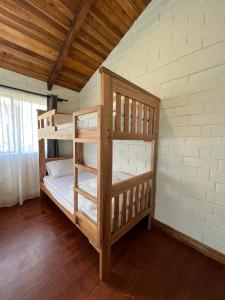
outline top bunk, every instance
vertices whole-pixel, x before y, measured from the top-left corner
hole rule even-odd
[[[117,140],[138,140],[151,141],[155,139],[158,131],[159,98],[109,70],[102,66],[99,70],[101,77],[101,105],[89,108],[69,114],[60,113],[55,110],[51,110],[46,112],[38,111],[38,134],[39,140],[44,139],[72,140],[76,138],[82,140],[86,138],[93,141],[97,136],[100,140],[101,134],[106,128],[106,122],[102,119],[107,118],[110,120],[110,138]]]

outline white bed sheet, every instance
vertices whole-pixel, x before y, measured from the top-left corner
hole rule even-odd
[[[74,205],[73,182],[74,178],[71,174],[70,176],[66,176],[55,178],[48,176],[44,176],[44,183],[47,188],[52,194],[56,200],[68,210],[72,213],[74,213]],[[95,223],[97,223],[97,208],[95,204],[89,200],[83,197],[82,195],[78,194],[78,210],[81,212]],[[96,196],[97,191],[97,187],[96,176],[85,172],[79,172],[79,187],[86,191],[94,196]],[[113,175],[113,183],[115,183],[127,179],[131,177],[131,175],[121,172],[115,172]],[[121,213],[122,209],[122,201],[120,201],[119,210]],[[129,202],[129,195],[127,201],[128,199],[127,206]],[[113,208],[112,210],[112,219],[113,217]]]

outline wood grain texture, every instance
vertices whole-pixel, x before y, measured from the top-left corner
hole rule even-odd
[[[81,3],[77,14],[74,18],[72,22],[63,45],[60,51],[56,61],[54,65],[48,80],[48,89],[51,89],[58,75],[58,74],[61,70],[65,59],[68,55],[73,43],[75,38],[78,34],[85,19],[94,1],[92,0],[86,0]]]
[[[101,68],[100,72],[101,80],[101,105],[87,108],[73,113],[73,125],[70,131],[72,133],[73,145],[74,187],[74,212],[72,219],[76,225],[88,238],[90,242],[99,253],[99,275],[101,280],[106,280],[110,277],[111,271],[111,246],[139,222],[149,214],[149,220],[151,220],[150,216],[154,216],[154,201],[155,195],[153,192],[156,170],[156,159],[157,143],[154,143],[154,154],[152,160],[153,170],[130,178],[112,185],[113,139],[127,139],[150,140],[157,141],[157,128],[159,103],[159,99],[151,94],[144,91],[138,87],[105,68]],[[66,119],[71,116],[62,114],[58,116],[58,122],[56,110],[51,110],[38,116],[39,140],[51,136],[61,135],[68,136],[68,129],[64,131],[57,130],[56,123]],[[77,145],[83,143],[96,143],[98,148],[97,159],[97,169],[93,169],[78,161],[79,155]],[[97,198],[78,187],[78,169],[93,173],[97,176]],[[96,225],[78,210],[78,194],[80,194],[85,198],[97,205],[97,218]],[[97,126],[92,128],[78,128],[78,121],[80,116],[87,115],[87,114],[97,113]],[[142,106],[144,102],[144,126],[143,133],[136,133],[137,106]],[[153,135],[147,134],[147,128],[148,116],[147,112],[150,108],[154,109],[153,120]],[[60,208],[68,217],[68,213],[59,204],[50,192],[45,192]],[[131,132],[121,132],[121,119],[125,129],[128,130],[128,122],[131,117]],[[147,190],[148,183],[152,184],[151,195],[147,195],[150,201],[146,206]],[[113,116],[115,112],[115,132],[113,132]],[[43,120],[47,120],[47,127],[43,128]],[[116,105],[113,109],[114,99],[114,95],[116,95]],[[121,89],[124,93],[122,96],[116,89]],[[129,118],[129,102],[131,105],[131,115]],[[40,151],[41,155],[42,149],[39,141]],[[112,212],[114,213],[112,221]],[[41,179],[42,175],[40,171]]]
[[[99,0],[95,1],[91,0],[82,1],[74,0],[42,0],[38,1],[34,0],[8,0],[6,1],[0,1],[0,67],[47,82],[49,88],[56,84],[79,92],[98,68],[104,61],[148,4],[149,1],[141,0],[137,1],[125,0],[115,0],[111,1],[103,0]]]
[[[201,254],[193,249],[177,241],[155,228],[149,232],[146,228],[145,222],[140,223],[129,232],[124,239],[119,241],[113,246],[112,257],[114,268],[109,281],[106,285],[98,279],[98,254],[78,228],[76,228],[52,202],[47,200],[34,199],[25,202],[22,207],[0,208],[0,272],[1,276],[0,285],[0,298],[4,300],[15,299],[19,300],[38,299],[46,300],[65,299],[70,300],[75,299],[79,300],[132,299],[140,299],[147,300],[152,299],[201,300],[224,299],[225,291],[225,267]]]

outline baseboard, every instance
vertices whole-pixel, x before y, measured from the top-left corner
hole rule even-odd
[[[225,255],[217,251],[212,248],[207,246],[200,242],[186,235],[159,221],[155,219],[153,221],[153,226],[158,229],[164,232],[168,235],[176,239],[193,248],[201,253],[206,256],[211,258],[216,261],[224,265],[225,265]]]

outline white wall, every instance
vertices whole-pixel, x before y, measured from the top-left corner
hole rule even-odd
[[[0,69],[0,84],[21,89],[46,95],[49,94],[54,94],[59,96],[60,98],[68,100],[68,102],[58,102],[58,111],[60,112],[71,113],[79,109],[79,93],[56,85],[54,85],[51,91],[48,91],[46,82],[35,79],[1,68]],[[72,154],[72,142],[68,141],[60,141],[59,145],[60,149],[60,155],[68,155]]]
[[[156,219],[161,221],[205,244],[225,253],[225,0],[153,0],[137,21],[107,59],[104,65],[119,74],[157,95],[162,99],[161,106],[159,150],[156,207]],[[96,72],[80,94],[80,107],[92,106],[100,101],[99,76]],[[130,152],[137,160],[136,168],[139,166],[138,159],[147,150],[142,147],[129,145],[121,143],[119,147],[124,156]]]

